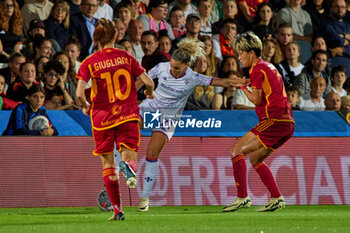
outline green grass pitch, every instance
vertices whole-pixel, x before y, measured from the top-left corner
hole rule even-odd
[[[136,207],[124,207],[126,221],[107,221],[107,218],[111,216],[112,212],[102,212],[96,207],[62,208],[0,208],[0,233],[54,233],[58,232],[67,233],[97,233],[112,232],[119,233],[148,232],[152,233],[165,232],[191,232],[196,233],[209,232],[213,233],[226,232],[278,233],[297,232],[305,233],[309,232],[326,233],[336,232],[343,233],[350,232],[350,206],[338,205],[321,205],[317,206],[288,206],[284,209],[278,210],[274,212],[256,212],[261,207],[257,206],[229,213],[221,213],[222,206],[179,206],[151,207],[149,211],[141,213],[137,211]]]

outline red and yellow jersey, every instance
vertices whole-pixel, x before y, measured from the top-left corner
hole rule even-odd
[[[249,72],[250,76],[251,88],[262,89],[262,100],[261,104],[255,107],[256,112],[260,121],[267,118],[274,119],[284,121],[290,121],[294,122],[293,117],[292,109],[287,97],[285,89],[282,78],[275,67],[271,64],[259,58],[257,62],[252,66]]]
[[[90,96],[92,102],[90,115],[93,129],[98,130],[105,130],[116,126],[124,122],[130,121],[139,120],[139,109],[137,99],[137,92],[135,86],[135,79],[146,70],[139,64],[135,58],[128,53],[119,49],[108,48],[97,52],[87,58],[82,62],[76,78],[86,81],[87,82],[92,79],[91,95]]]

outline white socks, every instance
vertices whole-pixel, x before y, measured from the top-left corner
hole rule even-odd
[[[120,171],[119,167],[119,164],[122,158],[121,159],[121,155],[120,153],[116,148],[115,146],[114,151],[113,155],[114,153],[114,155],[116,167],[115,166],[116,173],[118,176],[119,178],[119,169]]]
[[[159,161],[157,160],[150,160],[146,159],[146,163],[144,173],[143,189],[141,197],[144,198],[149,198],[152,188],[159,170]]]

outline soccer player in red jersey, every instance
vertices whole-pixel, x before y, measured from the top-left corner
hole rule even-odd
[[[77,89],[76,95],[82,103],[84,114],[90,114],[95,147],[93,154],[100,157],[102,162],[104,183],[110,200],[114,209],[114,213],[110,220],[125,220],[124,215],[121,205],[121,201],[118,177],[115,171],[115,165],[113,152],[115,143],[123,159],[119,164],[120,169],[126,177],[127,183],[130,188],[136,188],[137,155],[140,139],[140,134],[138,125],[139,119],[139,107],[138,107],[136,86],[146,85],[145,95],[149,98],[154,98],[153,91],[154,86],[153,82],[145,72],[144,68],[139,64],[135,58],[125,51],[113,48],[114,43],[117,33],[113,22],[102,18],[97,24],[93,37],[94,42],[98,47],[98,51],[84,60],[81,64],[77,77],[79,79]],[[87,82],[92,78],[91,99],[91,106],[87,106],[84,92]],[[138,78],[136,82],[134,80]]]
[[[271,197],[269,201],[260,211],[273,211],[286,205],[284,199],[281,195],[274,178],[269,168],[263,161],[274,151],[282,145],[293,135],[294,129],[294,123],[292,109],[288,100],[281,76],[273,65],[261,59],[262,44],[259,38],[254,34],[249,32],[238,36],[235,44],[236,48],[239,53],[239,59],[245,69],[251,67],[249,72],[252,91],[251,93],[244,85],[242,89],[249,100],[256,105],[255,109],[259,119],[259,124],[257,125],[242,137],[231,149],[231,158],[233,166],[233,170],[237,191],[237,196],[233,203],[223,208],[224,212],[234,211],[240,208],[251,206],[251,201],[247,193],[247,180],[246,176],[247,170],[244,156],[249,155],[250,162],[255,170],[270,193]]]

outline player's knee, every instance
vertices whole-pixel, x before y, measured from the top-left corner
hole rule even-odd
[[[249,159],[252,166],[259,163],[264,161],[265,160],[255,156],[250,156]]]
[[[230,150],[231,156],[232,157],[233,157],[239,154],[241,154],[245,156],[245,155],[241,149],[241,147],[237,146],[233,146],[233,148],[232,146]]]

